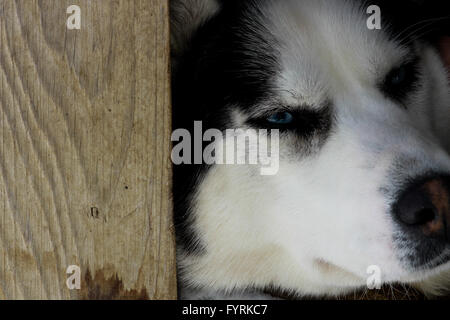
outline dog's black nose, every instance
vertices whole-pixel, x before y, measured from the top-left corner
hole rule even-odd
[[[442,241],[448,242],[450,234],[450,178],[446,176],[439,176],[418,181],[404,191],[400,197],[394,209],[396,216],[400,223],[426,238],[431,238]]]

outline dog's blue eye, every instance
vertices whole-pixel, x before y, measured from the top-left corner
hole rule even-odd
[[[294,121],[294,117],[291,113],[287,112],[282,112],[274,114],[268,118],[267,119],[268,122],[274,124],[281,125],[285,125],[290,124]]]
[[[390,84],[394,86],[398,86],[402,84],[407,78],[407,71],[405,67],[401,67],[392,74],[391,75],[390,80]]]
[[[381,86],[382,91],[390,97],[398,101],[402,101],[407,95],[407,94],[413,90],[414,86],[419,80],[419,69],[418,71],[419,60],[415,58],[412,62],[407,63],[400,67],[396,68],[389,73],[385,79]]]

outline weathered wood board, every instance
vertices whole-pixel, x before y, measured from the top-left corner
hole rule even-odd
[[[171,122],[169,77],[169,32],[167,0],[0,0],[0,299],[176,299],[175,256],[172,222],[170,144]],[[71,265],[81,266],[81,289],[68,290],[66,269]],[[81,8],[81,29],[68,30],[66,24],[69,15],[66,11],[71,4]]]

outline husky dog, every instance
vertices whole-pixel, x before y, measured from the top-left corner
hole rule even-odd
[[[443,294],[450,286],[450,98],[448,73],[441,57],[428,38],[431,24],[446,18],[409,21],[409,12],[397,12],[390,1],[318,0],[171,0],[172,34],[174,127],[192,130],[194,121],[202,121],[203,129],[278,129],[280,133],[279,146],[279,172],[272,176],[261,176],[256,165],[180,165],[174,167],[174,192],[178,269],[181,298],[259,298],[266,289],[282,290],[298,297],[338,297],[366,287],[371,270],[376,270],[382,285],[400,284],[418,287],[427,295]],[[381,29],[367,27],[369,5],[377,5],[381,10]]]

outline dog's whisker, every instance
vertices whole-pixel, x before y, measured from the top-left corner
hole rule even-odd
[[[400,37],[402,37],[406,32],[410,32],[411,30],[412,29],[416,27],[420,27],[419,30],[422,28],[434,23],[441,21],[449,20],[450,18],[450,16],[442,16],[444,17],[432,18],[420,21],[406,28],[399,33],[398,33],[394,39],[394,41],[398,41]],[[425,26],[420,26],[423,24],[425,24]],[[414,33],[415,31],[413,30],[412,32]]]
[[[434,30],[436,30],[436,28],[432,28],[432,29],[424,31],[421,31],[423,32],[417,34],[411,35],[409,39],[405,39],[406,42],[401,43],[401,45],[407,46],[416,41],[420,39],[425,35],[428,33],[429,33]]]

